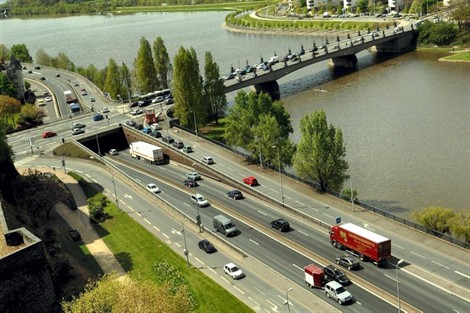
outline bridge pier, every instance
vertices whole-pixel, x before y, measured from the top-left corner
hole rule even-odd
[[[280,100],[280,90],[277,81],[269,81],[263,83],[255,84],[254,87],[256,91],[257,94],[262,93],[260,92],[268,93],[274,101],[275,100]]]
[[[358,62],[356,55],[355,54],[353,55],[349,55],[338,57],[331,58],[335,67],[352,68],[357,68]]]

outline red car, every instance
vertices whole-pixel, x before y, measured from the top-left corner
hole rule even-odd
[[[246,184],[250,185],[251,186],[257,186],[258,184],[258,182],[256,178],[252,176],[248,176],[248,177],[243,178],[243,182]]]
[[[57,135],[55,132],[49,131],[47,131],[42,134],[42,138],[46,138],[53,137]]]

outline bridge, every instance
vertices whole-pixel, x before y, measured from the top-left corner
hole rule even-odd
[[[3,7],[1,8],[0,9],[0,18],[8,18],[8,16],[10,9],[9,7]]]
[[[266,70],[258,70],[253,73],[247,73],[241,76],[239,75],[232,80],[225,80],[225,91],[226,93],[254,85],[256,91],[269,93],[273,99],[280,99],[280,95],[279,86],[277,80],[293,72],[315,63],[331,59],[335,67],[357,68],[357,59],[356,54],[361,51],[369,48],[375,45],[378,53],[393,53],[398,54],[416,49],[416,32],[413,23],[405,27],[379,30],[362,34],[358,31],[357,36],[341,40],[338,38],[336,42],[327,43],[316,51],[305,51],[305,54],[299,56],[294,61],[290,60],[273,64]]]

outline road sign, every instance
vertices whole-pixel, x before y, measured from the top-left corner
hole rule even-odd
[[[342,223],[341,222],[341,217],[337,217],[336,220],[336,224]]]

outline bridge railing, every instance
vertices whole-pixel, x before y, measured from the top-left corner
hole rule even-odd
[[[395,215],[382,209],[377,208],[366,203],[356,199],[354,201],[354,205],[375,213],[389,219],[413,228],[417,230],[441,239],[465,249],[470,249],[470,243],[458,239],[446,234],[434,230]],[[259,161],[250,155],[244,152],[220,142],[207,137],[199,133],[197,135],[205,140],[254,162],[258,162]],[[310,186],[316,191],[320,191],[320,183],[313,181],[304,179],[286,171],[281,168],[281,173],[285,176]],[[346,198],[336,191],[328,190],[326,192],[331,195],[346,201],[350,201],[350,198]],[[189,133],[195,135],[195,131],[176,124],[173,126]],[[268,167],[274,170],[279,171],[273,164],[265,163],[263,161],[263,167]]]

